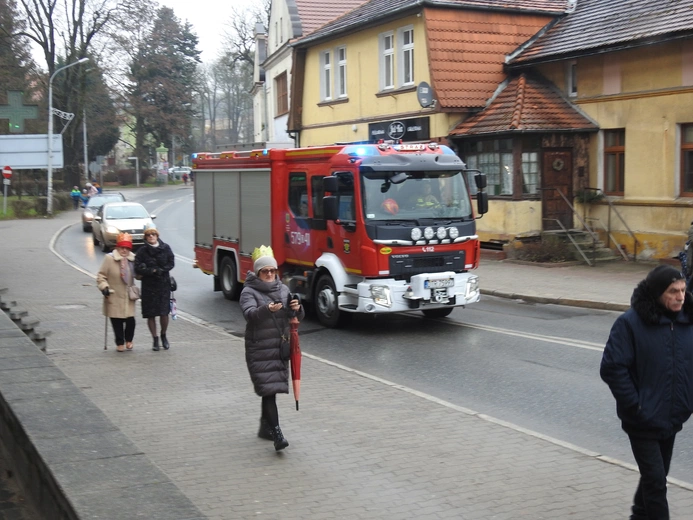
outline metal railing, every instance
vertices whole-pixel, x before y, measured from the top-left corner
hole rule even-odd
[[[608,248],[612,240],[622,255],[627,261],[629,259],[621,246],[613,237],[611,231],[611,212],[613,211],[621,222],[633,240],[633,260],[637,262],[637,254],[638,246],[640,243],[635,235],[611,201],[606,197],[599,199],[606,201],[609,209],[608,214],[608,223],[606,227],[600,222],[604,228],[610,241],[606,244]],[[598,195],[604,195],[602,189],[587,187],[583,191],[593,191]]]
[[[582,257],[589,266],[593,266],[596,262],[594,250],[594,241],[593,244],[593,262],[590,261],[582,249],[572,236],[569,231],[563,224],[559,219],[548,219],[546,218],[542,220],[552,221],[556,222],[561,229],[565,234]]]

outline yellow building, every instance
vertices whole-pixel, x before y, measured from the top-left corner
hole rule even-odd
[[[288,129],[298,136],[300,146],[385,139],[449,143],[469,166],[488,174],[490,210],[478,223],[478,233],[484,242],[504,242],[558,228],[592,227],[608,242],[639,258],[669,258],[680,250],[693,215],[693,14],[690,5],[671,8],[644,0],[587,2],[556,0],[508,0],[500,8],[487,1],[437,2],[371,0],[296,42]]]
[[[557,23],[509,61],[509,73],[532,70],[551,81],[583,112],[599,124],[600,132],[589,141],[586,185],[605,195],[605,199],[590,204],[579,211],[592,218],[598,231],[603,224],[630,254],[636,253],[639,258],[663,258],[675,256],[686,239],[686,232],[693,219],[693,34],[693,9],[690,2],[679,2],[675,7],[639,0],[629,2],[604,1],[596,3],[578,2],[576,10]]]
[[[301,146],[385,139],[446,142],[450,130],[461,120],[481,108],[504,78],[503,65],[504,57],[562,12],[558,6],[565,2],[549,0],[555,7],[531,11],[523,8],[525,1],[503,2],[511,7],[469,9],[467,5],[452,8],[450,2],[427,1],[425,7],[415,0],[399,1],[371,0],[297,41],[292,79],[292,96],[289,130],[299,136]]]

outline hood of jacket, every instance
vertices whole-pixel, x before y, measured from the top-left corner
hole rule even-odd
[[[663,319],[667,319],[664,314],[666,310],[658,301],[658,299],[653,297],[648,290],[644,279],[636,287],[631,298],[631,307],[638,315],[643,322],[647,324],[659,324]],[[693,295],[686,291],[683,307],[677,317],[677,321],[681,321],[693,323]]]

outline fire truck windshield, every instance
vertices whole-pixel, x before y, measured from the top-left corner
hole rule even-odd
[[[472,218],[472,209],[469,195],[462,172],[422,171],[409,173],[405,181],[395,184],[388,180],[399,172],[371,172],[363,173],[362,193],[363,209],[366,220],[395,220],[410,219],[414,220],[430,218],[467,219]]]

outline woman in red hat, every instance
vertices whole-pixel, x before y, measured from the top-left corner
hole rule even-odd
[[[97,275],[97,286],[104,296],[103,314],[109,317],[113,328],[118,352],[131,351],[133,347],[133,342],[135,327],[135,300],[131,299],[128,287],[135,284],[134,260],[135,256],[132,252],[132,239],[129,233],[120,233],[117,238],[116,246],[112,253],[106,255]]]

